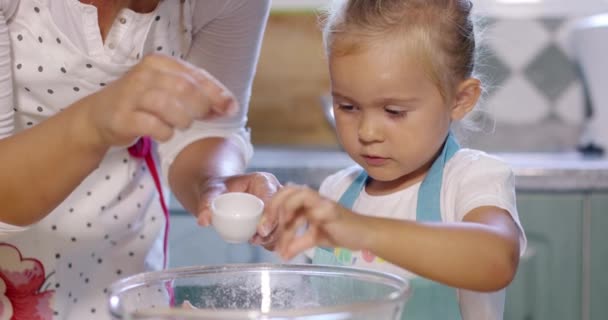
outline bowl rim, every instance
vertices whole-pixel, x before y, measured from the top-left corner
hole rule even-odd
[[[402,301],[407,301],[411,294],[411,289],[409,281],[402,277],[389,273],[381,271],[348,266],[336,266],[317,264],[244,263],[240,264],[179,267],[158,271],[145,272],[126,277],[115,282],[109,287],[108,296],[108,306],[111,316],[115,319],[144,319],[155,316],[177,316],[195,319],[212,319],[220,316],[224,319],[258,319],[262,317],[294,317],[324,315],[333,315],[338,317],[342,314],[347,315],[354,311],[361,310],[377,309]],[[264,270],[271,271],[278,271],[288,273],[300,271],[305,271],[309,274],[338,275],[343,276],[352,275],[379,280],[395,288],[394,292],[380,299],[333,306],[313,307],[307,307],[302,309],[261,311],[244,309],[240,310],[216,309],[212,310],[198,309],[193,310],[169,307],[170,308],[156,308],[138,312],[133,315],[125,315],[121,308],[119,294],[137,287],[146,286],[146,280],[152,279],[159,282],[194,277],[206,274],[217,274],[227,272],[259,272]]]

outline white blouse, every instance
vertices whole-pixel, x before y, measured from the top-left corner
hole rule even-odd
[[[183,58],[213,74],[235,94],[241,106],[239,114],[227,119],[197,122],[190,129],[177,132],[172,139],[156,147],[162,174],[165,179],[171,162],[184,147],[196,140],[207,137],[226,137],[241,148],[245,162],[249,160],[253,152],[245,124],[250,92],[269,6],[269,0],[162,0],[153,12],[144,15],[125,8],[119,13],[105,41],[101,40],[96,7],[74,0],[0,0],[0,139],[34,126],[74,102],[98,90],[123,74],[146,54],[156,52]],[[7,314],[16,318],[67,319],[108,319],[105,295],[109,284],[121,277],[148,270],[159,270],[165,263],[166,251],[163,245],[165,221],[152,178],[142,160],[131,158],[125,147],[110,149],[96,170],[90,174],[68,198],[40,222],[24,228],[0,224],[0,309],[9,313],[0,313],[0,320]]]

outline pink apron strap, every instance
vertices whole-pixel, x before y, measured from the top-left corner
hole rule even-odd
[[[150,137],[141,137],[135,144],[128,148],[129,153],[132,157],[145,159],[148,168],[152,176],[159,195],[160,202],[166,222],[163,243],[164,258],[163,263],[165,269],[167,266],[168,235],[170,223],[169,216],[169,212],[165,202],[165,199],[163,194],[161,182],[154,160],[151,150],[152,144]],[[171,283],[167,283],[166,286],[171,299],[169,303],[173,306],[175,297]]]

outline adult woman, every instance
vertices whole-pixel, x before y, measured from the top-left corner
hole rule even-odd
[[[279,185],[272,175],[263,173],[241,174],[252,152],[248,132],[244,127],[250,89],[269,6],[266,0],[194,1],[162,0],[91,0],[87,1],[1,0],[0,5],[0,96],[0,189],[0,303],[16,317],[106,319],[104,293],[109,283],[120,277],[142,271],[162,268],[165,264],[167,221],[157,197],[154,160],[160,164],[162,175],[184,207],[197,216],[200,224],[209,224],[208,199],[227,190],[247,191],[265,197],[273,193]],[[270,243],[274,219],[267,216],[254,241],[263,244]],[[127,148],[144,135],[160,142],[148,153]],[[138,146],[146,147],[147,140],[140,140]]]

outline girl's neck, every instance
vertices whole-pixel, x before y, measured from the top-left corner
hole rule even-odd
[[[420,168],[415,171],[391,181],[382,181],[376,180],[370,177],[365,189],[366,192],[371,195],[385,195],[400,191],[408,188],[422,181],[425,177],[429,170],[432,162]]]
[[[92,5],[97,8],[98,18],[98,22],[102,38],[104,41],[110,29],[120,10],[127,8],[139,13],[148,13],[155,10],[160,0],[83,0],[79,0],[83,3]]]

